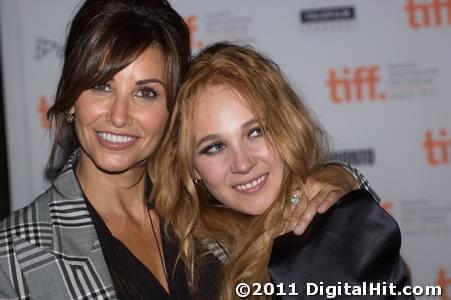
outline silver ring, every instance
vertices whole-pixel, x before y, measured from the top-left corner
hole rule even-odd
[[[292,194],[294,195],[291,195],[289,199],[290,203],[294,205],[298,204],[300,200],[299,196],[296,195],[296,194]]]

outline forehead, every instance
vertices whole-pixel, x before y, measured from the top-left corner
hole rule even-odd
[[[239,91],[226,85],[208,85],[198,96],[195,104],[194,115],[195,119],[202,115],[206,114],[215,116],[219,118],[226,114],[231,114],[235,113],[238,115],[253,115],[253,113],[250,109],[248,99],[243,96]]]
[[[224,86],[210,86],[203,91],[198,98],[193,117],[194,133],[195,139],[199,139],[206,135],[216,134],[217,135],[226,135],[233,134],[242,130],[244,124],[256,118],[248,106],[248,102],[237,90]]]
[[[118,74],[120,73],[125,74],[129,73],[131,74],[136,73],[151,74],[157,77],[163,78],[165,66],[165,60],[163,55],[160,49],[155,47],[150,47],[145,49],[141,54],[126,67],[117,73]]]
[[[149,71],[153,73],[157,72],[160,73],[165,73],[166,59],[164,53],[158,45],[151,45],[136,53],[134,52],[120,54],[117,50],[114,53],[112,50],[104,55],[105,56],[99,58],[97,63],[92,66],[92,70],[88,72],[92,77],[89,81],[97,82],[105,82],[115,77],[120,73],[124,73],[125,70],[130,71],[131,69],[143,72]]]

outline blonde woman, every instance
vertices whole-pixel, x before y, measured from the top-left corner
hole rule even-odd
[[[181,256],[195,282],[195,267],[202,255],[196,248],[197,242],[219,241],[218,248],[203,250],[212,252],[224,261],[224,272],[221,278],[220,299],[239,298],[236,289],[238,283],[250,284],[250,296],[266,296],[253,284],[266,282],[285,283],[284,291],[274,290],[273,295],[287,293],[306,295],[305,282],[311,281],[331,283],[345,281],[351,284],[360,284],[364,281],[388,281],[403,285],[408,283],[407,271],[399,254],[400,232],[395,221],[384,212],[368,191],[361,189],[349,193],[325,215],[315,219],[304,236],[284,235],[285,224],[293,205],[301,199],[300,206],[307,207],[306,182],[308,176],[321,168],[328,151],[326,135],[304,103],[285,80],[276,64],[250,48],[221,43],[207,48],[194,59],[183,82],[169,127],[169,132],[164,140],[153,172],[157,172],[154,189],[157,209],[172,225],[180,241]]]

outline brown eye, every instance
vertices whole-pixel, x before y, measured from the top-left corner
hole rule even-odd
[[[109,84],[98,84],[94,85],[91,89],[95,91],[104,92],[111,92],[111,88]]]
[[[138,90],[135,94],[136,97],[139,97],[145,99],[153,99],[157,97],[158,97],[159,93],[152,88],[146,87]]]

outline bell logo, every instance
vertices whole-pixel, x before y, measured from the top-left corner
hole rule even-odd
[[[426,151],[427,161],[431,166],[444,165],[449,164],[449,153],[451,150],[451,139],[448,135],[447,130],[441,129],[438,133],[438,137],[434,138],[433,130],[426,131],[425,138],[423,145]]]
[[[50,128],[50,126],[49,122],[47,118],[47,112],[49,108],[48,101],[47,103],[47,99],[45,96],[41,96],[39,100],[39,103],[38,110],[41,126],[41,128],[46,129]]]
[[[408,17],[409,26],[415,29],[418,29],[423,27],[426,28],[430,27],[432,23],[437,27],[441,26],[446,23],[451,26],[451,0],[435,0],[418,3],[418,0],[408,0],[404,8],[406,10]]]
[[[448,278],[444,269],[439,269],[438,272],[438,277],[436,283],[441,287],[442,293],[441,299],[444,300],[451,300],[450,296],[449,298],[448,295],[448,286],[451,286],[451,278]]]
[[[337,71],[334,69],[329,69],[329,77],[327,83],[330,93],[330,98],[335,104],[348,103],[354,101],[361,102],[366,98],[370,100],[384,100],[386,96],[384,92],[378,93],[377,86],[381,79],[378,75],[380,67],[376,65],[372,65],[370,66],[358,66],[353,70],[347,67],[342,68],[341,76],[337,75]]]
[[[197,34],[198,30],[197,24],[198,20],[198,16],[194,15],[191,15],[184,18],[184,19],[190,31],[191,36],[190,40],[191,46],[190,44],[191,48],[202,48],[204,47],[204,43],[200,41],[196,41]]]

